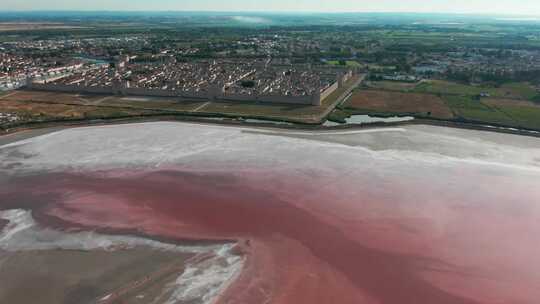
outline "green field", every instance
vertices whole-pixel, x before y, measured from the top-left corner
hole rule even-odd
[[[540,130],[540,107],[536,108],[536,107],[507,106],[506,106],[497,106],[498,110],[504,113],[510,117],[514,122],[514,126]]]
[[[514,122],[509,116],[495,108],[487,106],[480,101],[470,98],[472,97],[448,95],[443,98],[453,111],[455,116],[468,120],[507,125],[514,126]]]
[[[456,116],[468,120],[503,125],[511,127],[519,127],[540,130],[540,107],[513,105],[488,105],[478,100],[465,96],[455,96],[449,95],[444,97],[445,102],[449,105]]]
[[[417,86],[417,83],[406,82],[390,81],[371,81],[373,82],[369,82],[369,87],[371,88],[390,91],[407,92],[414,91]]]
[[[362,66],[359,62],[355,61],[346,61],[345,64],[346,67],[360,67]],[[335,66],[342,66],[338,60],[334,60],[330,61],[327,61],[327,64]]]
[[[373,113],[373,115],[383,114],[396,114],[411,115],[409,104],[413,104],[415,100],[411,97],[416,93],[437,95],[452,111],[454,117],[448,120],[463,120],[478,123],[494,124],[504,126],[540,130],[540,95],[535,88],[528,83],[510,83],[495,87],[468,85],[439,80],[431,80],[418,83],[414,83],[387,81],[371,81],[364,84],[372,91],[378,91],[382,97],[384,91],[391,96],[395,94],[401,94],[399,101],[392,102],[391,97],[386,104],[397,104],[401,103],[406,105],[399,109],[394,109],[390,112],[386,110],[376,111],[364,111],[363,114]],[[329,117],[335,121],[342,121],[346,114],[348,109],[341,109],[341,111],[336,111]],[[381,106],[379,100],[373,96],[367,101],[362,101],[368,104],[374,104],[374,107]],[[479,98],[480,93],[489,93],[490,98]]]
[[[508,98],[533,100],[538,94],[535,88],[526,83],[513,83],[505,84],[499,87],[475,86],[456,83],[447,81],[435,80],[430,81],[425,81],[416,86],[413,91],[421,93],[463,95],[467,95],[471,96],[478,95],[482,93],[488,93],[491,97]]]

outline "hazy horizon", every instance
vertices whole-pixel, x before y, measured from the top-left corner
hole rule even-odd
[[[277,0],[261,3],[257,1],[231,0],[227,2],[212,0],[188,0],[179,2],[171,0],[144,1],[140,0],[111,0],[107,1],[57,0],[44,1],[32,0],[25,1],[15,0],[0,0],[2,6],[9,9],[0,9],[1,12],[54,11],[74,11],[97,12],[105,11],[148,12],[221,12],[226,13],[235,12],[258,13],[427,13],[450,14],[540,16],[540,1],[525,0],[518,3],[510,0],[493,1],[487,0],[438,0],[426,1],[414,0],[406,2],[394,0],[382,0],[375,2],[362,3],[352,0],[336,0],[331,2],[318,0],[311,1],[305,0],[290,1],[282,0]]]

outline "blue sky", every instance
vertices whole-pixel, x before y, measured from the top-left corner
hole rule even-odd
[[[0,0],[0,10],[145,10],[199,10],[222,11],[311,11],[334,12],[352,11],[357,12],[424,12],[457,13],[504,14],[516,14],[540,16],[540,0],[368,0],[268,0],[264,1],[246,0]]]

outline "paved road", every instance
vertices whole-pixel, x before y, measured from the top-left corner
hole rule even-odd
[[[338,98],[337,98],[335,102],[330,105],[323,113],[319,115],[319,120],[322,120],[334,110],[352,91],[362,83],[365,78],[365,74],[359,76],[358,80]]]
[[[191,112],[197,112],[205,107],[211,103],[211,101],[207,101],[209,102],[206,102],[203,104],[192,110]]]

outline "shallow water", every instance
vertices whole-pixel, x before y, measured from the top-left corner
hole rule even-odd
[[[367,115],[353,115],[350,117],[345,119],[346,123],[344,124],[363,124],[379,122],[384,122],[388,123],[397,122],[409,121],[414,120],[414,117],[407,116],[401,117],[396,116],[392,117],[374,117]],[[329,127],[334,126],[345,125],[343,124],[330,121],[326,121],[323,125]]]
[[[355,131],[329,132],[261,131],[254,129],[172,123],[150,123],[128,125],[71,129],[0,147],[1,172],[0,207],[32,209],[41,224],[64,229],[72,227],[121,233],[128,231],[171,239],[237,240],[245,247],[246,261],[242,272],[221,296],[219,303],[419,303],[454,303],[467,304],[503,302],[533,304],[540,298],[540,245],[535,241],[540,229],[540,190],[537,186],[540,175],[540,141],[535,138],[425,126]],[[20,166],[6,166],[19,161]]]

